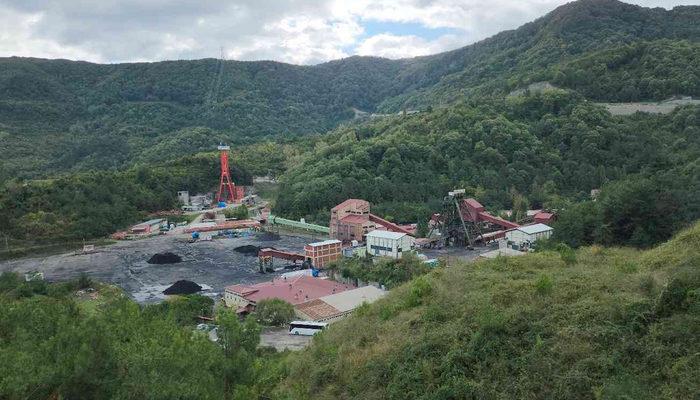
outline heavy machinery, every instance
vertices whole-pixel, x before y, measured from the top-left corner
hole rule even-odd
[[[506,230],[519,227],[519,224],[494,216],[486,211],[484,206],[474,199],[466,197],[464,189],[458,189],[448,193],[443,202],[443,211],[439,214],[433,214],[430,223],[431,231],[429,236],[433,236],[437,231],[443,246],[465,246],[472,247],[477,242],[487,242],[504,236]]]

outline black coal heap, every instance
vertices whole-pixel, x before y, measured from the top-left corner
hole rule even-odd
[[[157,253],[152,256],[147,262],[150,264],[167,264],[178,263],[182,261],[181,257],[171,252],[167,252],[163,253]]]
[[[163,291],[164,294],[169,295],[184,295],[196,293],[202,290],[202,287],[194,282],[186,280],[179,280],[171,286]]]

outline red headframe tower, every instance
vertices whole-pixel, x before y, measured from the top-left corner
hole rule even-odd
[[[217,202],[227,201],[232,202],[242,199],[243,195],[242,187],[236,187],[231,178],[229,170],[228,157],[228,153],[231,147],[221,144],[217,147],[220,152],[221,168],[220,184],[217,196]]]

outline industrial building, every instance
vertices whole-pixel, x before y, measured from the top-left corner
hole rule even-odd
[[[128,229],[130,234],[145,235],[154,233],[158,233],[160,231],[160,227],[167,222],[163,219],[153,219],[137,224]]]
[[[458,189],[449,192],[443,201],[443,209],[441,213],[433,215],[429,224],[430,232],[428,236],[432,237],[436,233],[443,245],[472,246],[478,241],[486,243],[504,237],[507,229],[517,228],[519,224],[490,214],[476,199],[466,197],[466,190]]]
[[[540,211],[534,215],[534,223],[539,224],[550,224],[554,222],[556,217],[557,216],[553,213],[546,212]]]
[[[323,268],[330,263],[339,259],[342,253],[342,243],[340,240],[333,239],[324,241],[306,244],[304,248],[306,259],[310,261],[312,266],[316,268]]]
[[[514,250],[523,251],[529,251],[533,250],[533,245],[537,240],[549,238],[553,232],[553,228],[547,225],[540,223],[531,225],[521,226],[506,232],[505,239],[508,247]]]
[[[369,220],[370,205],[368,201],[357,199],[349,199],[332,208],[329,228],[331,237],[342,241],[350,241],[355,240],[362,241],[364,236],[369,232],[376,229],[376,224]]]
[[[178,191],[178,198],[182,206],[182,211],[200,211],[210,206],[212,202],[212,193],[195,195],[190,196],[188,191]]]
[[[393,232],[381,230],[375,230],[366,234],[366,250],[368,255],[388,257],[396,259],[402,258],[403,254],[414,251],[415,245],[415,239],[407,234],[398,232]]]
[[[332,208],[329,227],[330,237],[345,242],[351,242],[355,240],[360,242],[364,241],[365,235],[373,230],[380,229],[412,235],[413,233],[409,228],[398,225],[370,213],[370,203],[364,200],[358,199],[349,199]]]
[[[365,286],[358,288],[349,290],[339,293],[333,294],[299,304],[295,306],[295,310],[298,317],[304,320],[323,322],[334,322],[348,315],[364,303],[371,303],[385,296],[387,292],[374,286]]]
[[[289,279],[285,277],[273,279],[272,281],[251,285],[234,285],[225,287],[224,301],[227,307],[235,307],[240,312],[253,310],[258,301],[266,299],[278,298],[294,305],[351,289],[351,286],[327,279],[313,277],[306,275],[302,275]]]
[[[503,257],[508,257],[525,255],[527,253],[522,251],[516,250],[511,247],[508,247],[506,240],[499,240],[498,243],[499,247],[497,249],[486,252],[479,255],[480,258],[490,259],[494,259],[500,256]]]

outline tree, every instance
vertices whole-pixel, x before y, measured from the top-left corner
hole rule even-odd
[[[570,205],[569,207],[560,211],[557,219],[554,225],[554,233],[552,237],[552,241],[565,243],[572,247],[577,247],[591,244],[597,241],[600,235],[601,224],[602,225],[599,207],[598,203],[590,201]]]
[[[242,204],[241,205],[233,209],[227,209],[223,212],[227,219],[228,218],[232,218],[234,219],[241,220],[249,218],[249,211],[246,205]]]
[[[289,303],[280,299],[274,298],[272,299],[265,299],[258,302],[256,306],[255,312],[258,322],[264,325],[271,326],[281,326],[286,324],[293,320],[295,315],[294,307]]]
[[[229,309],[221,309],[217,316],[219,343],[221,345],[225,359],[223,369],[224,373],[224,389],[226,393],[230,394],[235,391],[237,385],[244,385],[251,382],[253,378],[253,364],[255,361],[255,352],[260,339],[260,327],[253,318],[248,317],[241,323],[237,315]]]

